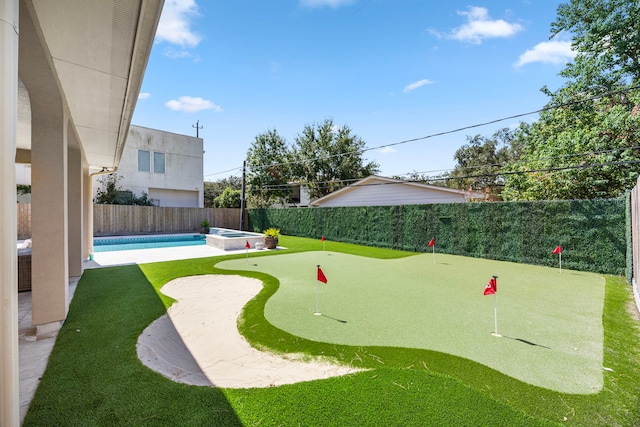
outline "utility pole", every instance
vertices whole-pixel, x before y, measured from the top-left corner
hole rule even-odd
[[[246,161],[247,160],[243,161],[242,183],[241,192],[241,197],[240,220],[240,225],[239,230],[241,231],[243,230],[244,220],[245,200],[246,178]]]
[[[204,126],[199,126],[199,119],[195,125],[192,125],[192,127],[196,129],[196,137],[199,138],[199,130],[204,128],[202,127]]]

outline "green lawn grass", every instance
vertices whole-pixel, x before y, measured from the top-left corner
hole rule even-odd
[[[179,425],[227,426],[242,425],[492,425],[529,426],[552,425],[600,425],[631,426],[640,423],[640,343],[637,320],[630,315],[631,300],[630,288],[621,277],[607,277],[602,318],[604,334],[604,365],[613,371],[605,371],[603,389],[593,394],[566,394],[530,385],[471,360],[431,350],[377,346],[352,346],[318,342],[295,336],[269,323],[264,317],[265,305],[280,285],[276,277],[257,271],[241,273],[262,280],[266,287],[243,310],[240,329],[253,345],[281,351],[301,351],[345,361],[362,360],[371,370],[344,377],[263,389],[237,390],[190,386],[174,383],[143,366],[136,356],[135,343],[142,330],[165,311],[171,300],[157,291],[162,285],[173,278],[197,274],[235,274],[215,267],[218,262],[243,257],[236,256],[87,270],[79,283],[66,321],[61,330],[46,371],[25,419],[26,426],[77,425],[87,426],[140,425],[174,426]],[[401,258],[409,253],[327,242],[327,250],[388,259]],[[283,236],[280,243],[290,249],[281,254],[320,249],[318,241]],[[262,257],[273,253],[250,257],[251,262],[260,263]]]

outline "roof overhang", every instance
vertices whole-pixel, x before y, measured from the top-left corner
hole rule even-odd
[[[95,168],[110,168],[118,166],[138,96],[160,16],[164,0],[22,0],[20,13],[29,13],[57,80],[61,94],[68,108],[71,122],[79,139],[87,164]],[[25,137],[30,119],[24,93],[20,93],[19,98],[18,128],[20,136],[17,149],[30,150],[30,134]],[[23,87],[20,92],[28,90]]]

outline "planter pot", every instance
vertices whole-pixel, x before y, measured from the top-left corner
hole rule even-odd
[[[267,249],[274,249],[277,247],[278,243],[278,238],[276,237],[265,237],[264,242],[264,247]]]

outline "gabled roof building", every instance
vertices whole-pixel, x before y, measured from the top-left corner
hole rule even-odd
[[[491,200],[491,196],[481,193],[459,190],[432,185],[395,179],[372,175],[337,191],[311,202],[312,207],[365,206],[388,206],[445,203],[463,203],[473,201],[482,201]]]

